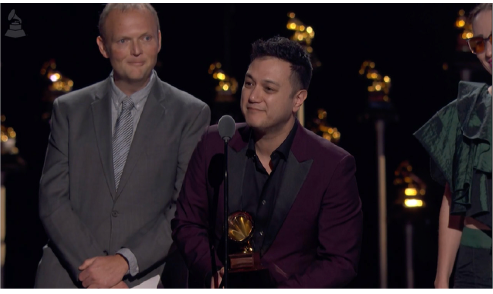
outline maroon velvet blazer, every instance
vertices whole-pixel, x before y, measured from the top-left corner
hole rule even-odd
[[[280,190],[269,226],[264,231],[265,237],[261,249],[261,262],[268,269],[272,279],[277,287],[320,288],[345,286],[356,276],[361,248],[363,215],[355,175],[356,169],[354,157],[344,150],[299,125],[290,152]],[[184,258],[191,274],[199,277],[205,282],[207,275],[211,270],[211,257],[209,243],[209,232],[214,231],[212,238],[216,249],[219,245],[223,232],[223,185],[224,141],[220,138],[216,124],[208,128],[192,155],[178,201],[175,217],[172,221],[173,239]],[[250,128],[244,124],[237,124],[237,129],[232,139],[228,142],[229,208],[230,213],[241,209],[240,202],[243,184],[243,173],[247,159],[246,152]],[[216,265],[222,266],[223,254],[215,252]],[[215,217],[215,223],[213,228],[208,227]]]

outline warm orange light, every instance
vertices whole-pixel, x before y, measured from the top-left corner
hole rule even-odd
[[[404,193],[405,193],[406,196],[416,196],[417,194],[417,190],[414,188],[406,188]]]
[[[423,201],[418,199],[406,199],[404,203],[405,206],[408,207],[412,208],[415,207],[422,207],[423,205]]]

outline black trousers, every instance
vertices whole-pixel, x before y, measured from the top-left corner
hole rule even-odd
[[[454,281],[454,288],[492,288],[492,248],[476,248],[467,246],[460,244],[458,255],[457,257]]]

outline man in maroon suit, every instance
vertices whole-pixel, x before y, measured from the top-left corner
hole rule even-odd
[[[312,67],[308,55],[298,43],[281,37],[275,37],[265,41],[259,40],[253,44],[251,59],[242,90],[241,107],[246,123],[236,125],[236,132],[228,143],[229,212],[247,211],[254,219],[253,251],[260,253],[260,263],[267,269],[271,285],[275,287],[321,288],[346,286],[356,275],[361,246],[363,218],[355,174],[355,160],[348,152],[302,127],[296,118],[296,114],[306,98],[312,74]],[[221,246],[224,242],[223,181],[224,143],[218,132],[217,126],[211,126],[204,134],[191,159],[178,200],[175,218],[172,222],[173,238],[185,259],[191,276],[196,278],[205,287],[218,284],[224,271],[222,267],[224,252]],[[217,267],[212,270],[213,262]]]

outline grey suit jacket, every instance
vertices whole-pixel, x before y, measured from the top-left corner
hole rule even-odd
[[[49,238],[48,244],[43,248],[43,255],[38,267],[35,287],[63,288],[80,287],[78,267],[88,258],[114,254],[122,247],[129,248],[137,258],[140,273],[135,277],[126,276],[124,281],[132,287],[163,271],[165,260],[172,243],[170,222],[175,212],[175,206],[191,154],[210,121],[210,109],[205,103],[185,92],[181,91],[157,78],[149,95],[136,130],[120,182],[119,192],[115,191],[112,159],[110,83],[109,79],[64,95],[54,100],[51,130],[42,176],[40,181],[39,204],[40,217]]]

